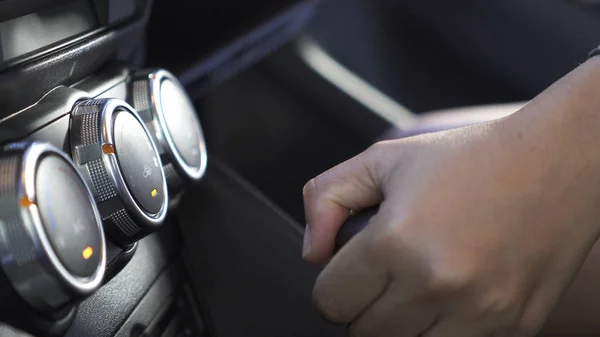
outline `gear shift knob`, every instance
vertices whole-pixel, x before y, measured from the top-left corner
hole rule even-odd
[[[368,224],[370,220],[379,210],[379,205],[363,210],[352,216],[343,224],[338,233],[336,237],[336,252],[340,249],[357,234],[365,228]]]

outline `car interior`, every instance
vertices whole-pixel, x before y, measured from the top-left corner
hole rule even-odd
[[[537,94],[587,59],[588,53],[600,43],[600,1],[585,0],[394,0],[260,0],[256,1],[166,0],[1,0],[0,13],[0,337],[186,337],[349,336],[347,327],[330,323],[315,309],[310,294],[321,267],[302,261],[302,240],[305,222],[302,189],[308,180],[380,141],[449,129],[499,118],[517,111]],[[556,324],[542,335],[581,336],[600,327],[592,308],[580,308],[569,325]],[[338,237],[340,247],[363,227],[375,210],[369,210],[343,228]]]

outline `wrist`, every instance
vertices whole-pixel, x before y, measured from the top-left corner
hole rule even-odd
[[[532,164],[528,169],[539,170],[543,177],[540,181],[544,190],[565,199],[563,203],[566,212],[581,212],[582,219],[574,221],[572,225],[586,227],[597,236],[600,232],[600,206],[600,152],[600,56],[592,58],[567,75],[535,98],[523,109],[500,122],[498,126],[502,140],[511,151],[524,151],[523,162]]]

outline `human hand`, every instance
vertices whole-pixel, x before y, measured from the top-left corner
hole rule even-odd
[[[360,337],[385,336],[467,337],[472,336],[534,336],[581,266],[599,234],[600,164],[598,147],[588,149],[580,144],[600,144],[597,134],[581,132],[591,124],[583,118],[585,112],[575,113],[581,93],[572,93],[575,78],[570,77],[539,97],[522,111],[503,120],[445,132],[377,144],[358,156],[311,180],[304,189],[306,216],[308,227],[304,256],[310,262],[325,262],[331,257],[335,235],[352,210],[357,211],[381,203],[380,210],[367,227],[334,256],[317,280],[313,295],[319,309],[333,322],[350,323],[353,334]],[[552,109],[571,113],[551,114]]]

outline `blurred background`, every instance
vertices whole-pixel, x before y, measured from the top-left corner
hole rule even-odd
[[[600,8],[598,1],[568,0],[458,0],[325,0],[320,2],[313,18],[300,36],[256,65],[209,91],[197,90],[196,102],[201,115],[210,152],[231,166],[299,221],[303,221],[301,190],[307,180],[326,169],[362,151],[391,129],[409,127],[420,114],[436,110],[499,103],[526,102],[586,59],[588,53],[600,43]]]

